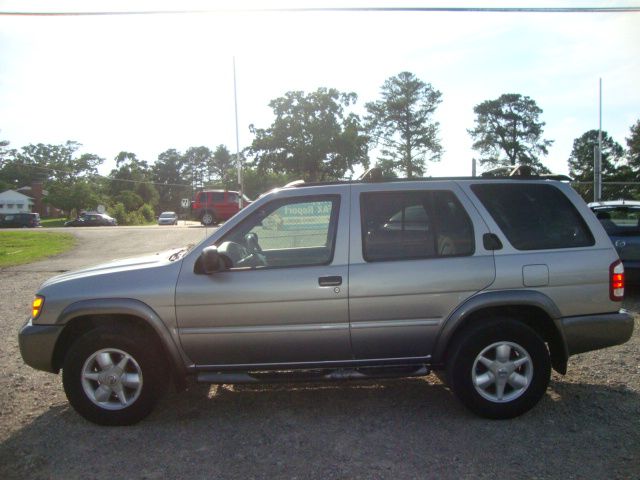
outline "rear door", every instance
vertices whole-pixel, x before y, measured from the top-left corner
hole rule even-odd
[[[482,247],[482,236],[489,231],[471,203],[454,182],[407,182],[390,189],[388,185],[365,184],[352,186],[352,211],[361,214],[352,216],[350,252],[349,303],[352,345],[356,359],[384,359],[425,357],[430,355],[442,323],[455,308],[476,292],[485,288],[493,282],[495,274],[493,254]]]

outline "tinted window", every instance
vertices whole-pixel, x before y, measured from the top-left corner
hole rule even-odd
[[[218,243],[219,252],[228,253],[234,267],[283,267],[321,265],[330,263],[333,257],[339,206],[339,196],[327,196],[298,198],[272,202],[254,213]]]
[[[224,202],[224,192],[214,192],[212,193],[213,203],[220,203]]]
[[[524,184],[494,184],[472,185],[472,189],[513,246],[519,250],[531,250],[582,247],[593,245],[594,239],[586,224],[575,208],[560,190],[550,185]]]
[[[474,236],[471,222],[466,212],[453,193],[449,191],[416,191],[412,192],[375,192],[361,194],[361,214],[363,238],[363,257],[368,261],[378,261],[472,255],[474,251]]]

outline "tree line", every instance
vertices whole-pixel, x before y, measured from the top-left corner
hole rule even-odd
[[[204,187],[237,189],[236,158],[241,158],[246,195],[252,197],[294,179],[309,181],[329,181],[347,178],[357,169],[370,168],[372,156],[385,178],[423,176],[428,172],[428,163],[440,161],[443,151],[434,114],[442,101],[442,92],[409,72],[402,72],[383,82],[378,100],[364,103],[365,115],[354,113],[358,98],[355,92],[341,92],[333,88],[318,88],[315,92],[290,91],[268,103],[275,117],[269,127],[248,126],[254,138],[250,146],[239,153],[233,153],[224,144],[212,149],[204,146],[192,147],[183,152],[173,149],[165,150],[152,164],[130,152],[120,152],[115,159],[115,168],[105,177],[98,175],[98,167],[106,160],[94,154],[78,154],[81,144],[71,141],[58,145],[37,144],[11,149],[7,141],[0,142],[0,191],[28,184],[34,180],[42,180],[49,194],[46,200],[68,214],[103,204],[124,224],[152,220],[158,211],[180,209],[180,198],[190,198],[193,192]],[[531,97],[509,93],[476,105],[474,127],[468,131],[481,166],[488,169],[506,166],[527,165],[542,173],[549,173],[542,161],[554,141],[544,137],[543,111]],[[631,129],[626,150],[603,131],[602,169],[604,182],[637,182],[640,178],[640,119]],[[597,141],[597,131],[590,130],[575,140],[568,162],[571,176],[579,182],[590,182],[593,178],[593,148]],[[630,185],[624,193],[640,198],[640,192]]]

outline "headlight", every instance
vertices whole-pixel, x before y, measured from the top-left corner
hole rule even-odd
[[[32,302],[32,319],[34,320],[38,318],[42,310],[44,302],[44,297],[38,295],[37,294]]]

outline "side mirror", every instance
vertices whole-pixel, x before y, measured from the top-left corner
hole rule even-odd
[[[228,259],[223,255],[219,253],[216,246],[210,246],[203,249],[203,250],[200,256],[200,261],[203,273],[207,274],[211,274],[226,270],[230,267]]]

